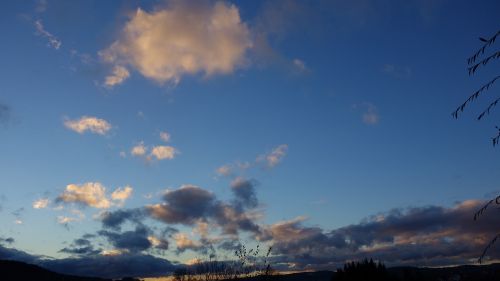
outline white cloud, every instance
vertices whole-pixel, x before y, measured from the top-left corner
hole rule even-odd
[[[105,120],[94,117],[88,116],[83,116],[79,119],[74,120],[66,119],[64,122],[65,127],[74,131],[81,134],[85,133],[87,131],[101,135],[105,135],[112,127],[110,123]]]
[[[42,199],[35,200],[32,205],[33,208],[38,209],[42,209],[47,207],[50,201],[48,198],[40,198]]]
[[[238,9],[235,5],[219,1],[214,3],[183,1],[172,1],[164,8],[149,12],[138,8],[123,28],[118,39],[107,48],[100,52],[101,59],[114,66],[123,66],[132,67],[145,77],[160,83],[170,82],[178,83],[183,75],[201,73],[206,76],[231,73],[244,63],[245,52],[252,46],[249,29],[241,20]]]
[[[145,147],[143,142],[141,142],[139,143],[131,149],[131,154],[134,156],[143,156],[145,155],[147,151],[147,147]]]
[[[165,142],[169,142],[171,137],[171,135],[167,132],[162,131],[161,133],[160,131],[160,139]]]
[[[113,67],[112,74],[106,77],[104,84],[108,87],[112,87],[118,84],[120,84],[130,76],[130,75],[129,71],[125,67],[118,65],[117,65]]]
[[[177,153],[174,147],[168,146],[155,146],[151,151],[150,155],[151,159],[153,157],[157,159],[157,160],[172,159],[174,158],[176,153]]]
[[[117,188],[111,195],[112,200],[121,202],[119,204],[121,205],[132,195],[133,189],[132,187],[128,186],[127,186],[123,188]]]
[[[287,144],[281,144],[275,148],[269,153],[265,155],[262,155],[257,158],[257,162],[261,162],[263,161],[265,162],[267,167],[272,168],[279,164],[286,155],[287,154],[288,146]]]
[[[89,182],[81,185],[73,184],[67,185],[65,190],[56,200],[68,203],[77,203],[96,208],[111,208],[111,203],[106,196],[106,189],[101,183],[97,182]]]
[[[48,41],[48,45],[57,50],[61,47],[62,43],[60,40],[53,35],[47,31],[45,29],[43,25],[41,20],[38,20],[34,22],[34,24],[38,34],[43,37],[45,37]]]

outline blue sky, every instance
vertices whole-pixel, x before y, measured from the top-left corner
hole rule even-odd
[[[467,263],[476,258],[486,241],[473,242],[457,232],[474,222],[444,219],[435,227],[452,230],[447,234],[415,229],[407,245],[408,230],[391,231],[392,242],[374,239],[364,243],[353,238],[356,227],[375,226],[379,229],[399,229],[387,222],[419,220],[430,210],[438,210],[436,217],[472,213],[486,200],[499,192],[498,149],[492,147],[490,138],[496,133],[497,111],[478,123],[475,118],[497,93],[494,87],[455,120],[450,113],[476,89],[496,75],[497,67],[495,60],[469,78],[466,59],[482,46],[479,37],[489,38],[497,32],[499,4],[495,1],[470,2],[464,1],[320,1],[309,3],[297,1],[172,2],[168,1],[9,1],[0,12],[1,51],[0,122],[1,239],[14,238],[15,242],[1,247],[60,259],[105,257],[108,252],[182,262],[204,255],[207,241],[217,246],[226,241],[276,245],[275,259],[281,266],[295,269],[335,267],[344,258],[371,255],[383,259],[392,246],[413,245],[431,246],[430,236],[472,245],[453,259],[449,256],[420,258],[387,260],[388,264],[435,265]],[[135,229],[138,241],[149,241],[139,250],[117,242],[115,238]],[[83,235],[94,252],[80,253],[61,251]],[[119,228],[106,225],[106,218],[122,210],[124,226]],[[490,237],[496,230],[484,223],[480,227],[481,240]],[[340,234],[344,243],[359,243],[346,248],[331,241]],[[307,262],[299,258],[305,248],[315,259]],[[167,241],[169,249],[160,249],[153,237]],[[209,225],[210,232],[202,234],[203,225]]]

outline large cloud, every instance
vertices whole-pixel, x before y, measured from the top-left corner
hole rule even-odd
[[[164,203],[147,206],[146,209],[150,215],[152,217],[168,224],[174,224],[193,225],[196,223],[210,221],[221,228],[224,234],[237,234],[239,230],[253,232],[257,232],[259,228],[252,217],[245,212],[238,206],[217,200],[214,194],[206,190],[196,186],[190,185],[185,185],[175,190],[168,190],[163,197]]]
[[[196,186],[188,185],[183,185],[179,189],[167,191],[164,196],[164,203],[150,206],[147,207],[153,217],[168,223],[194,224],[197,220],[205,217],[212,210],[215,200],[215,195],[212,193]]]
[[[484,203],[479,201],[466,201],[449,208],[432,206],[406,209],[396,209],[370,218],[364,222],[329,231],[325,231],[318,227],[307,227],[303,225],[304,217],[271,225],[265,228],[257,238],[262,241],[271,241],[274,245],[274,251],[278,260],[289,262],[300,268],[330,268],[341,265],[347,260],[368,257],[379,259],[391,265],[440,265],[459,264],[475,262],[488,242],[493,238],[498,230],[496,216],[485,216],[483,220],[475,222],[472,219],[474,212]],[[490,253],[492,258],[500,258],[498,250],[492,249]]]
[[[230,73],[243,64],[246,50],[251,47],[250,33],[245,23],[241,21],[238,9],[235,5],[222,2],[210,3],[201,1],[172,1],[166,7],[157,9],[150,12],[138,8],[123,28],[118,39],[107,48],[99,53],[104,61],[114,65],[113,73],[107,78],[105,84],[111,86],[121,83],[129,76],[126,67],[130,67],[136,70],[146,77],[160,83],[169,82],[178,83],[183,75],[201,73],[207,76],[219,73],[223,74]]]

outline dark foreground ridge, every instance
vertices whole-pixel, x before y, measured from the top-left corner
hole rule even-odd
[[[105,279],[89,277],[80,277],[68,275],[61,274],[50,271],[38,266],[22,262],[7,260],[0,260],[0,280],[5,281],[110,281],[109,279]]]
[[[453,267],[437,268],[396,267],[386,269],[388,274],[383,281],[489,281],[500,280],[500,264],[492,264],[490,265],[468,265]],[[0,281],[111,281],[111,279],[106,279],[91,277],[83,277],[60,274],[43,268],[39,266],[29,264],[22,262],[7,260],[0,260]],[[265,279],[269,280],[284,281],[375,281],[379,281],[376,276],[367,277],[363,275],[362,279],[357,279],[358,275],[353,278],[342,278],[332,271],[318,271],[316,272],[307,272],[269,276]],[[244,281],[263,281],[262,275],[259,277],[246,278],[238,279]],[[127,278],[121,280],[131,281],[140,279]]]

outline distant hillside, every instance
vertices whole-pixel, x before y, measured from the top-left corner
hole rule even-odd
[[[16,261],[6,260],[0,260],[0,280],[5,281],[111,281],[108,279],[94,278],[80,277],[68,275],[59,274],[45,269],[38,266]]]
[[[500,280],[500,264],[493,264],[489,265],[466,265],[454,267],[438,268],[426,268],[404,267],[399,267],[389,268],[388,271],[394,276],[399,278],[395,280],[414,281],[489,281]]]
[[[491,281],[500,280],[500,264],[492,264],[490,265],[468,265],[455,267],[439,268],[394,267],[388,269],[390,280],[399,281]],[[47,270],[41,267],[21,262],[6,260],[0,260],[0,280],[3,281],[111,281],[110,279],[106,279],[87,277],[81,277],[61,274]],[[331,271],[318,271],[316,272],[306,272],[289,274],[285,274],[274,276],[269,280],[278,281],[335,281],[335,277],[336,273]],[[253,278],[244,278],[239,280],[246,281],[251,281],[264,280],[258,276]],[[124,280],[134,280],[132,279],[121,279]]]
[[[500,281],[500,264],[493,264],[489,265],[469,265],[453,267],[437,268],[398,267],[388,268],[389,278],[390,281]],[[309,272],[286,274],[275,276],[268,280],[277,281],[335,281],[336,272],[330,271],[318,271],[316,272]],[[243,281],[261,281],[265,279],[258,277],[252,278],[244,278]],[[361,280],[364,281],[371,281],[369,280]]]

